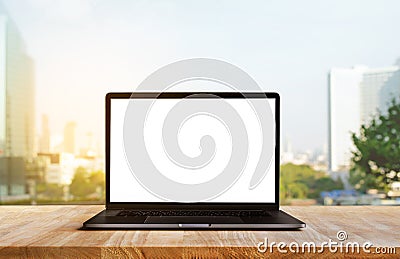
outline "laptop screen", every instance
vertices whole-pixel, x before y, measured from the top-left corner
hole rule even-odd
[[[128,98],[110,98],[109,145],[109,185],[109,197],[111,203],[116,202],[130,203],[173,202],[192,203],[196,202],[219,203],[275,203],[275,171],[276,119],[277,101],[274,97],[262,98]]]

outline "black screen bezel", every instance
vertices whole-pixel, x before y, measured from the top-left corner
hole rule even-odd
[[[106,132],[106,142],[105,140],[106,155],[106,209],[167,209],[171,210],[198,209],[258,209],[277,210],[279,207],[279,193],[280,171],[280,97],[278,93],[274,92],[161,92],[128,92],[120,93],[115,92],[106,94],[106,118],[105,122]],[[231,98],[235,99],[252,98],[271,98],[275,99],[275,187],[275,201],[271,203],[237,203],[231,202],[227,203],[219,202],[197,202],[191,203],[169,202],[110,202],[110,136],[111,114],[111,99],[133,99],[137,98],[152,99],[160,98],[175,99],[179,99],[186,98],[192,95],[200,96],[210,94],[220,98]]]

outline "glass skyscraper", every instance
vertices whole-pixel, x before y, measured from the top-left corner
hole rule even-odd
[[[360,108],[360,115],[361,123],[366,123],[370,121],[373,116],[377,115],[378,111],[385,112],[388,107],[388,102],[393,98],[399,96],[400,92],[400,82],[399,73],[400,69],[397,65],[392,67],[389,67],[373,69],[369,69],[363,74],[363,78],[360,84],[360,101],[361,99]]]
[[[15,24],[9,17],[4,7],[0,4],[0,201],[5,200],[13,196],[20,196],[25,194],[26,187],[25,176],[25,162],[34,156],[34,121],[35,117],[34,108],[34,80],[33,61],[26,53],[24,42]]]
[[[328,171],[340,171],[344,170],[349,166],[350,160],[352,143],[351,138],[351,132],[356,132],[360,125],[359,115],[360,111],[359,85],[362,80],[362,75],[368,68],[363,67],[348,68],[332,68],[328,76],[328,159]]]

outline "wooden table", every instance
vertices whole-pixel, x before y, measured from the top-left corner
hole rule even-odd
[[[79,230],[83,222],[104,208],[97,205],[48,206],[0,206],[0,257],[8,258],[13,257],[100,257],[131,256],[140,258],[149,257],[193,258],[204,257],[246,257],[271,256],[270,250],[264,253],[258,251],[257,244],[268,238],[268,242],[284,242],[288,245],[292,242],[297,242],[301,248],[303,242],[315,242],[318,250],[322,243],[330,240],[337,241],[337,231],[346,231],[348,238],[343,242],[357,242],[361,245],[368,241],[374,243],[369,254],[360,249],[360,253],[351,253],[350,256],[383,256],[373,251],[377,247],[396,247],[393,254],[384,256],[400,257],[400,207],[348,206],[329,207],[325,206],[293,207],[283,207],[284,210],[307,223],[307,228],[299,231],[211,231],[167,230],[140,231],[130,230],[125,231],[107,230]],[[347,255],[343,253],[331,253],[326,246],[321,254],[306,254],[329,257]],[[279,252],[275,245],[272,256],[288,256],[288,254]],[[300,249],[298,256],[304,256]]]

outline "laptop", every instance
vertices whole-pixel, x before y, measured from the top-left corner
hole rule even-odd
[[[83,229],[290,229],[304,228],[307,224],[279,209],[280,145],[280,98],[277,93],[269,92],[134,92],[132,93],[107,93],[106,98],[106,202],[104,210],[83,223]]]

